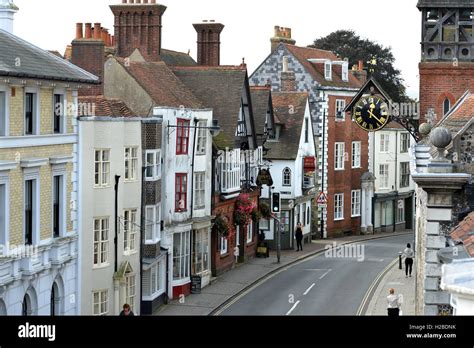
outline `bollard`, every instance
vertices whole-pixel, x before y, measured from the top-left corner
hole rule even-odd
[[[402,252],[399,252],[399,269],[401,270],[403,269],[402,264]]]

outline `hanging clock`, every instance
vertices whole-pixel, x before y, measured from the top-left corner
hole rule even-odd
[[[370,96],[368,97],[364,97],[359,100],[355,106],[353,110],[353,118],[357,125],[363,129],[370,132],[375,131],[382,129],[387,125],[389,121],[389,117],[388,106],[384,99],[376,96]]]

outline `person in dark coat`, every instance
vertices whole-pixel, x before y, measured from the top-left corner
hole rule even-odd
[[[295,236],[297,243],[297,251],[303,251],[302,241],[303,239],[303,227],[301,223],[298,223],[295,234]]]
[[[120,316],[134,316],[133,310],[132,312],[129,304],[124,304],[123,307],[123,309],[121,313],[120,312]]]

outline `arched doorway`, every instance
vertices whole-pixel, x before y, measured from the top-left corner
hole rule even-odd
[[[64,288],[63,283],[61,277],[58,277],[54,282],[51,289],[50,302],[50,315],[53,316],[63,315],[64,313]]]
[[[27,291],[23,299],[22,306],[22,315],[25,316],[36,316],[37,314],[37,302],[36,293],[34,289],[30,287]]]

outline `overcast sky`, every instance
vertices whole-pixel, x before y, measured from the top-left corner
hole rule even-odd
[[[297,45],[305,46],[312,43],[315,38],[324,36],[338,29],[353,29],[361,36],[378,42],[385,46],[391,46],[396,59],[396,67],[401,69],[409,95],[418,98],[418,65],[420,58],[420,13],[416,7],[417,0],[404,0],[398,1],[384,0],[230,0],[156,0],[168,8],[163,17],[163,47],[184,52],[190,50],[192,56],[196,58],[196,34],[191,24],[207,19],[213,19],[226,25],[221,37],[221,64],[240,64],[244,56],[251,74],[270,52],[270,38],[273,34],[275,25],[291,27]],[[75,22],[101,22],[104,27],[113,29],[113,15],[108,5],[121,3],[121,0],[13,0],[20,9],[15,18],[15,34],[44,49],[57,50],[62,53],[75,36]]]

